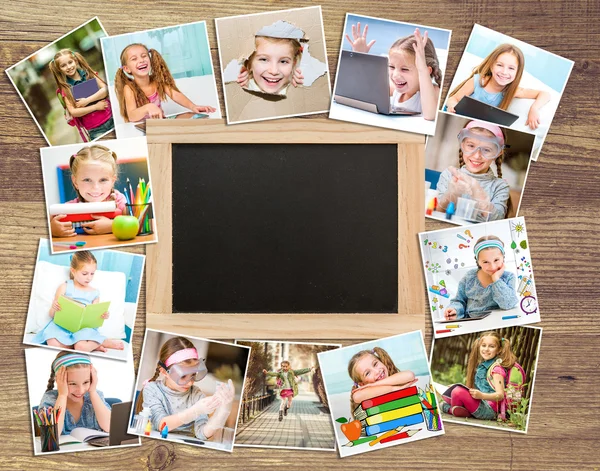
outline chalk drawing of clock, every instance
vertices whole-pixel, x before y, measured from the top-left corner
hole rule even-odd
[[[522,311],[527,314],[527,315],[536,313],[538,309],[537,301],[535,297],[534,297],[530,295],[522,298],[520,305]]]

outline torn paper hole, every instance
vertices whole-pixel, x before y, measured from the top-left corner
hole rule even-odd
[[[255,35],[255,50],[246,56],[228,63],[223,72],[224,83],[236,82],[245,65],[248,71],[246,82],[242,87],[247,90],[264,94],[285,96],[294,76],[296,68],[300,70],[303,76],[302,86],[307,87],[311,86],[315,80],[327,72],[326,64],[311,56],[304,31],[285,21],[279,20],[271,25],[261,28]]]

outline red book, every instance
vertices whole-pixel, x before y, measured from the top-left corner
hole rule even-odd
[[[122,212],[118,210],[117,211],[103,212],[94,213],[76,214],[69,214],[65,217],[59,220],[62,222],[74,222],[91,221],[95,219],[90,215],[92,214],[99,216],[103,216],[108,218],[113,219],[122,214]]]
[[[400,399],[410,396],[419,394],[416,386],[411,386],[411,387],[400,390],[379,396],[368,400],[362,401],[361,406],[364,410],[373,407],[389,402]]]

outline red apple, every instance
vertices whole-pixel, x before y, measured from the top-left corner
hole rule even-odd
[[[116,217],[113,221],[112,226],[112,231],[115,236],[116,237],[121,240],[129,240],[134,238],[138,234],[139,228],[139,224],[138,220],[135,216],[121,215]]]
[[[346,437],[349,441],[353,441],[359,439],[361,435],[361,423],[358,419],[348,423],[341,424],[341,431]]]

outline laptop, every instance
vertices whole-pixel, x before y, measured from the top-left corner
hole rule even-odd
[[[422,112],[400,110],[391,108],[389,91],[390,87],[389,82],[388,61],[387,57],[345,50],[343,49],[338,69],[336,86],[334,94],[334,99],[337,103],[375,113],[387,115],[420,115]]]
[[[110,446],[117,446],[127,444],[139,444],[139,436],[128,434],[127,430],[129,422],[130,410],[132,405],[132,401],[113,404],[111,410],[110,432],[108,437],[95,438],[87,441],[88,444],[99,447]]]
[[[490,310],[486,311],[483,311],[467,313],[466,317],[458,319],[444,320],[446,319],[438,320],[433,321],[436,323],[443,323],[448,324],[456,322],[463,322],[483,319],[489,316],[493,312]]]
[[[456,113],[465,116],[475,119],[486,121],[506,126],[512,125],[519,117],[519,116],[467,96],[464,96],[455,107]]]
[[[72,87],[72,91],[74,99],[77,100],[84,98],[87,98],[97,92],[98,92],[99,88],[96,79],[93,79],[84,81],[84,82],[77,84]]]

